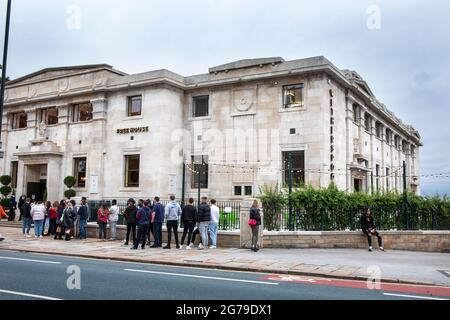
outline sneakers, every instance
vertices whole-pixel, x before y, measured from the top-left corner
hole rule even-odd
[[[0,241],[4,241],[5,239],[6,238],[0,237]]]
[[[378,248],[382,251],[384,251],[386,250],[382,247]]]
[[[370,245],[369,250],[370,253],[371,251],[372,253],[373,249]]]
[[[137,250],[137,247],[134,247],[134,246],[129,249],[131,250]]]
[[[35,235],[35,239],[38,239],[38,237],[39,236]]]
[[[209,249],[216,249],[218,247],[214,246],[210,246]]]
[[[188,247],[191,249],[195,248],[194,247],[194,243],[190,243]]]
[[[203,250],[205,248],[201,242],[198,247],[199,250]]]
[[[38,237],[41,239],[43,239],[43,236],[41,235]]]
[[[185,249],[188,250],[192,250],[191,246],[189,245],[188,247],[187,245]]]
[[[164,249],[171,249],[171,247],[167,245],[162,248]]]
[[[180,249],[182,248],[178,245],[177,244],[176,249]]]

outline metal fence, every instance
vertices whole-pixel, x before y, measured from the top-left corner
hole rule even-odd
[[[265,228],[270,230],[289,231],[344,231],[348,230],[352,231],[361,229],[361,218],[362,212],[351,210],[325,210],[307,211],[302,208],[292,208],[292,216],[289,215],[289,208],[287,204],[275,210],[265,210]],[[415,212],[412,210],[408,210],[405,215],[402,211],[398,210],[393,211],[382,208],[372,208],[372,214],[374,218],[374,222],[378,230],[450,230],[450,217],[435,214],[433,211],[421,212]]]
[[[240,230],[240,213],[241,205],[240,201],[217,201],[216,205],[220,208],[219,230]],[[90,215],[89,222],[97,222],[97,213],[101,205],[104,203],[110,208],[112,200],[92,200],[87,202],[90,210]],[[123,213],[127,206],[127,200],[117,200],[117,204],[119,207],[121,213],[119,216],[118,225],[126,225],[126,219],[124,219]],[[167,200],[160,200],[161,203],[164,207],[169,201]],[[183,228],[183,224],[180,218],[179,220],[179,224],[181,228]],[[193,204],[197,207],[197,201]]]

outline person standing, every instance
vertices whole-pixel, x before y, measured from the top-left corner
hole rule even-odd
[[[257,200],[255,200],[250,210],[250,219],[249,224],[252,230],[252,241],[251,250],[255,252],[259,251],[258,245],[259,239],[259,234],[261,222],[261,217],[260,213],[259,204]]]
[[[209,224],[209,230],[212,244],[209,249],[216,249],[217,247],[217,234],[220,216],[220,210],[218,206],[216,205],[217,201],[214,199],[211,200],[211,220]]]
[[[23,235],[28,238],[30,237],[29,233],[31,228],[32,220],[31,211],[31,207],[30,202],[31,204],[31,199],[27,197],[25,202],[22,206],[23,213],[22,218],[22,225]]]
[[[382,238],[376,229],[374,222],[373,215],[372,217],[370,208],[367,208],[366,213],[362,215],[361,220],[361,228],[363,232],[367,237],[369,246],[369,250],[371,253],[373,249],[372,246],[372,235],[376,236],[378,240],[379,250],[384,251],[382,240]]]
[[[42,201],[38,201],[37,204],[32,207],[31,212],[31,216],[34,222],[34,227],[35,239],[39,238],[43,238],[42,233],[43,226],[45,219],[46,208],[45,207]]]
[[[175,196],[171,195],[170,198],[170,202],[166,205],[165,210],[165,218],[167,222],[166,224],[168,236],[168,243],[163,249],[171,249],[171,235],[173,230],[176,243],[176,248],[178,249],[180,248],[179,244],[178,233],[178,219],[182,212],[180,205],[175,201]]]
[[[207,197],[202,197],[201,200],[201,204],[199,205],[198,212],[199,231],[201,236],[202,241],[199,245],[198,249],[204,249],[208,247],[208,233],[209,225],[211,221],[211,208],[208,204],[207,201]]]
[[[9,207],[9,212],[8,221],[15,221],[16,214],[15,211],[17,207],[17,203],[14,195],[10,198]]]
[[[110,237],[109,241],[115,241],[116,239],[117,222],[118,222],[120,211],[120,209],[117,204],[117,200],[112,200],[112,205],[109,210],[110,212],[109,217]]]
[[[154,204],[153,211],[154,217],[153,226],[155,237],[155,241],[154,245],[151,246],[151,248],[155,248],[162,247],[162,225],[164,221],[165,210],[164,206],[160,203],[160,199],[157,195],[154,199]]]
[[[129,199],[127,208],[125,209],[124,216],[127,221],[127,231],[125,243],[124,245],[129,245],[130,233],[132,233],[132,242],[134,246],[134,244],[136,240],[136,217],[138,210],[138,209],[135,205],[135,200],[133,199]]]
[[[62,221],[62,225],[65,231],[65,241],[70,241],[71,239],[71,232],[74,227],[74,222],[77,216],[75,209],[73,205],[73,202],[68,202],[66,207],[63,212]]]
[[[197,215],[197,210],[193,204],[194,204],[194,199],[190,198],[188,202],[189,202],[182,210],[181,220],[183,223],[184,228],[182,237],[181,242],[181,246],[183,249],[186,236],[187,235],[188,235],[187,244],[185,248],[188,250],[192,249],[191,248],[191,242],[194,228],[196,223]]]
[[[56,235],[56,222],[58,217],[57,210],[58,206],[58,202],[57,201],[53,203],[53,204],[48,211],[49,221],[49,228],[47,234],[47,236],[52,236]]]
[[[82,240],[87,238],[86,232],[86,228],[87,222],[89,218],[88,209],[86,202],[85,198],[81,200],[81,204],[79,208],[78,209],[77,214],[79,222],[79,233],[78,237],[81,241]]]
[[[57,228],[54,239],[56,240],[57,239],[62,240],[62,236],[65,232],[65,230],[62,224],[62,220],[61,220],[63,216],[64,210],[66,207],[66,202],[65,200],[61,200],[58,207],[57,212],[58,216],[57,221]]]
[[[153,231],[154,214],[154,210],[153,212],[154,205],[153,205],[151,200],[149,199],[145,200],[149,203],[150,213],[150,218],[149,227],[147,231],[147,245],[150,246],[151,244],[151,234],[153,237],[153,239],[157,239],[155,237],[154,229]],[[156,243],[156,240],[155,241]]]
[[[19,217],[19,221],[21,221],[23,216],[23,211],[22,207],[25,202],[26,202],[26,197],[27,199],[26,195],[23,195],[19,198],[18,207],[20,213]]]
[[[49,220],[49,211],[52,206],[51,202],[50,201],[46,201],[45,204],[45,217],[42,230],[42,236],[45,236],[45,229],[47,223],[47,225],[49,230],[50,226]],[[47,236],[48,234],[48,230],[47,231]]]
[[[149,204],[146,200],[143,204],[143,206],[138,211],[136,216],[138,227],[137,237],[133,246],[131,249],[133,250],[137,250],[139,246],[139,243],[141,243],[141,249],[145,249],[146,240],[147,234],[147,230],[149,226],[150,216],[150,211]]]
[[[110,213],[108,207],[104,202],[101,207],[99,209],[97,213],[98,222],[99,228],[99,237],[100,241],[106,241],[106,233],[108,220],[109,214]]]

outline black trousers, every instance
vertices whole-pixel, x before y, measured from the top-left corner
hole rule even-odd
[[[382,243],[382,238],[378,232],[378,231],[373,232],[375,233],[371,233],[368,231],[363,232],[365,233],[368,238],[368,242],[369,246],[372,246],[372,235],[376,236],[378,240],[378,244],[381,248],[383,246]]]
[[[154,222],[153,224],[153,228],[155,239],[155,244],[153,244],[157,247],[161,247],[162,245],[162,223]]]
[[[130,233],[132,233],[132,242],[134,246],[136,239],[136,223],[127,223],[127,230],[126,239],[126,243],[129,243]]]
[[[8,221],[14,221],[15,219],[15,210],[10,210],[9,212]]]
[[[193,222],[184,222],[184,228],[182,237],[181,241],[181,245],[184,245],[184,242],[187,234],[188,234],[187,245],[190,245],[192,238],[193,231],[195,227],[195,223]]]
[[[22,219],[23,211],[20,207],[19,212],[20,210],[19,221],[23,220]]]
[[[156,243],[156,239],[153,226],[153,223],[151,223],[150,222],[149,227],[147,231],[147,240],[149,245],[151,241],[151,234],[155,240]]]
[[[191,243],[194,244],[195,244],[195,240],[197,235],[201,235],[200,234],[199,228],[197,228],[193,231],[192,236]],[[201,240],[200,241],[201,243]]]
[[[48,235],[55,235],[56,233],[56,219],[50,219],[49,222],[49,228],[47,234]]]
[[[134,248],[138,248],[140,242],[143,249],[145,248],[147,232],[149,225],[141,225],[139,226],[138,227],[137,236],[134,244]]]
[[[168,238],[168,242],[167,246],[169,246],[170,248],[171,242],[171,237],[172,231],[174,232],[176,244],[177,248],[179,246],[178,233],[178,221],[176,220],[168,220],[166,225],[167,227]]]

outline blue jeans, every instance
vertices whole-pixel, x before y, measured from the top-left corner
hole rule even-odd
[[[211,236],[212,246],[217,246],[217,236],[218,224],[214,222],[212,222],[209,224],[210,238]]]
[[[35,220],[34,223],[34,230],[35,236],[42,236],[43,228],[44,224],[44,220]]]
[[[22,223],[22,230],[24,235],[26,234],[28,235],[30,231],[32,222],[32,219],[30,218],[23,218]]]
[[[86,239],[86,229],[85,229],[87,224],[87,220],[79,220],[79,238]]]
[[[155,238],[155,246],[162,246],[162,223],[154,222],[153,225],[154,234]]]
[[[208,235],[209,221],[205,222],[200,222],[198,227],[200,232],[201,237],[203,246],[208,246]]]

